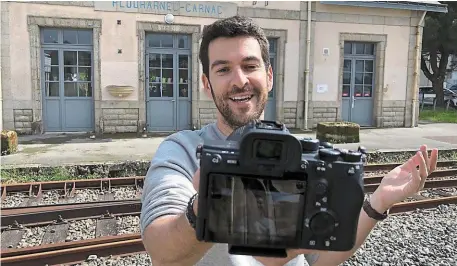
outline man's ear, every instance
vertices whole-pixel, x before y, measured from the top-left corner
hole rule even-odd
[[[268,87],[268,88],[269,93],[272,89],[273,85],[273,83],[274,76],[271,64],[268,68],[267,75],[268,85],[267,83]]]
[[[202,82],[203,84],[203,88],[205,92],[205,93],[209,99],[213,99],[210,86],[208,77],[203,73],[201,77]]]

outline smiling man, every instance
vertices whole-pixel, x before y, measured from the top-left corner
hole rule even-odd
[[[217,125],[224,135],[229,135],[233,129],[245,125],[251,120],[259,118],[263,112],[268,98],[268,92],[272,89],[273,79],[272,69],[270,65],[269,56],[268,42],[261,29],[253,25],[251,21],[233,18],[232,23],[239,23],[239,27],[227,25],[227,28],[222,28],[224,21],[220,26],[216,24],[206,28],[200,50],[200,57],[203,68],[203,74],[202,79],[206,94],[213,99],[218,110]],[[230,23],[228,19],[225,23]]]
[[[304,250],[288,250],[288,258],[274,258],[256,257],[228,254],[227,245],[198,242],[196,238],[195,223],[198,210],[199,163],[195,155],[197,145],[206,140],[225,140],[237,127],[245,125],[250,120],[260,118],[266,104],[268,92],[272,89],[273,75],[269,60],[269,52],[268,42],[262,29],[249,18],[235,16],[230,18],[219,20],[204,28],[200,51],[200,59],[203,69],[202,80],[206,94],[213,99],[218,111],[217,122],[208,125],[197,131],[181,131],[170,136],[163,141],[156,152],[146,176],[142,197],[141,229],[144,245],[152,260],[153,266],[166,265],[186,266],[191,265],[234,265],[238,266],[251,265],[287,265],[292,266],[315,265],[336,266],[350,257],[362,244],[378,220],[384,219],[387,211],[392,205],[414,194],[423,187],[426,177],[436,168],[437,150],[433,150],[429,160],[426,147],[422,146],[420,151],[404,164],[396,168],[386,175],[381,184],[366,203],[360,214],[356,245],[353,250],[346,252],[328,252]]]

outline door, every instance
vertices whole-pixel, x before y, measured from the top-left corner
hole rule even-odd
[[[49,132],[69,132],[94,131],[93,73],[92,31],[47,29],[43,29],[42,34],[42,42],[41,57],[42,67],[41,80],[43,103],[43,119],[44,131]]]
[[[343,73],[342,96],[342,117],[344,121],[354,122],[362,126],[373,126],[373,115],[374,99],[373,95],[374,79],[374,67],[375,65],[374,44],[370,43],[366,43],[346,42],[344,46],[344,60]]]
[[[147,49],[146,60],[147,67],[146,76],[146,102],[148,131],[173,131],[191,129],[191,57],[189,49],[184,49],[187,38],[180,38],[181,36],[153,34],[149,35],[147,44],[150,48],[155,46],[155,49]]]
[[[147,78],[149,82],[148,94],[146,101],[148,120],[148,127],[155,130],[162,131],[168,131],[176,129],[176,114],[174,111],[176,107],[176,103],[173,83],[174,77],[174,62],[175,58],[173,54],[169,53],[149,53],[146,60],[149,62],[149,74]]]
[[[276,74],[277,67],[276,65],[277,61],[276,57],[277,53],[276,54],[277,44],[277,39],[268,39],[270,46],[270,63],[272,67],[273,71],[273,86],[271,91],[269,92],[267,101],[264,113],[264,119],[267,120],[271,120],[276,121],[276,97],[275,88],[277,73]]]

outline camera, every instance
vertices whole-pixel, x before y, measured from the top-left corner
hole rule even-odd
[[[358,221],[364,198],[363,169],[365,158],[365,149],[361,147],[356,151],[333,148],[331,144],[310,138],[300,138],[290,134],[284,124],[275,121],[255,120],[233,132],[239,140],[217,141],[206,141],[197,147],[196,154],[200,162],[200,179],[196,236],[199,241],[218,243],[228,243],[228,254],[257,256],[286,257],[286,249],[307,249],[337,251],[348,251],[354,247],[356,239]]]

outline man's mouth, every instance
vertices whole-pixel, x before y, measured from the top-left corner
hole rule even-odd
[[[250,100],[255,95],[244,95],[246,96],[242,96],[230,97],[231,100],[235,102],[246,102]]]

